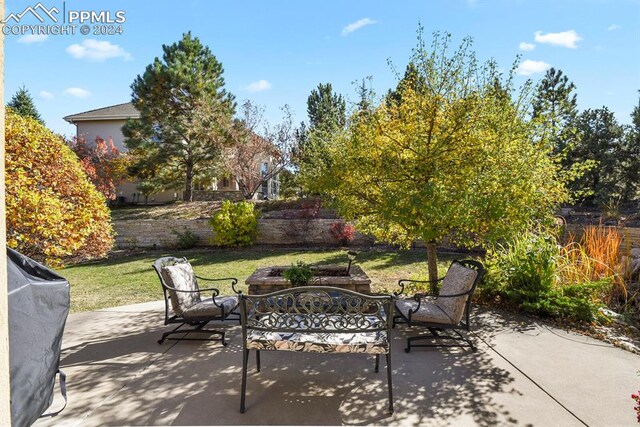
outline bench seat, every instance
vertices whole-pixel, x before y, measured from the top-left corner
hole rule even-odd
[[[389,412],[393,414],[393,398],[391,378],[391,347],[389,343],[393,313],[392,297],[388,295],[368,295],[334,287],[316,286],[303,286],[260,295],[239,295],[243,337],[243,363],[240,413],[245,412],[245,406],[248,360],[250,351],[255,351],[257,369],[260,373],[260,352],[267,350],[335,354],[356,353],[375,357],[375,372],[378,372],[380,355],[384,354],[387,362],[387,376],[389,399]]]
[[[307,324],[311,317],[300,314],[286,315],[273,313],[260,319],[255,326],[247,335],[247,349],[256,350],[274,350],[297,351],[325,353],[351,353],[386,354],[389,350],[387,331],[349,332],[349,328],[356,328],[363,325],[384,328],[384,323],[374,316],[358,315],[348,315],[349,322],[345,323],[344,316],[316,313],[312,318],[312,325]],[[304,331],[310,326],[312,327],[323,324],[328,329],[341,329],[345,331],[334,332]],[[275,325],[285,328],[287,326],[295,325],[297,330],[293,332],[273,330]],[[261,326],[266,330],[260,330]]]

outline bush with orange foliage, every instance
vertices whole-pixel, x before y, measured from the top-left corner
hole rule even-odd
[[[104,198],[89,180],[76,156],[60,136],[55,134],[34,119],[22,117],[8,109],[6,114],[5,147],[7,245],[29,256],[51,265],[61,265],[66,258],[84,259],[104,256],[111,248],[114,240],[109,211]]]
[[[94,185],[105,197],[109,201],[115,200],[116,196],[116,186],[126,179],[126,175],[125,168],[121,167],[122,161],[119,151],[115,146],[111,137],[106,141],[102,138],[97,136],[93,144],[88,144],[85,138],[75,138],[68,144],[78,157],[85,172]]]

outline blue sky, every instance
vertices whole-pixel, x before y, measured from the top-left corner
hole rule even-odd
[[[354,82],[371,75],[374,88],[379,95],[395,85],[396,77],[386,61],[391,60],[399,70],[403,69],[416,43],[416,29],[420,21],[428,36],[434,31],[448,31],[457,43],[465,36],[472,36],[479,60],[496,59],[502,68],[508,69],[518,54],[522,55],[521,81],[530,78],[537,82],[549,66],[561,69],[577,85],[579,109],[609,107],[621,123],[630,123],[629,114],[637,103],[640,86],[640,1],[622,0],[537,0],[329,1],[316,2],[298,1],[86,1],[66,0],[65,11],[125,11],[121,35],[52,35],[46,38],[9,35],[5,38],[5,92],[6,102],[22,84],[29,89],[43,118],[52,130],[71,136],[76,130],[61,118],[66,115],[129,101],[131,83],[156,56],[162,56],[161,45],[176,42],[189,30],[210,48],[225,68],[226,87],[240,101],[247,99],[266,107],[266,118],[274,122],[280,117],[279,106],[290,104],[298,121],[306,120],[306,98],[319,82],[331,82],[336,90],[352,101],[356,98]],[[20,12],[38,2],[7,0],[6,14]],[[62,9],[62,0],[41,0],[45,7]],[[39,23],[26,16],[21,23]]]

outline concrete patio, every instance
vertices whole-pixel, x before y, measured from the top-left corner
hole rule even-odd
[[[67,373],[69,405],[60,416],[37,422],[36,426],[55,425],[343,425],[454,425],[615,426],[636,424],[631,394],[640,388],[640,357],[599,341],[539,324],[529,319],[491,311],[476,315],[476,339],[479,351],[414,349],[409,355],[403,351],[406,329],[400,327],[393,336],[392,363],[396,412],[391,417],[386,411],[387,399],[384,360],[379,374],[373,373],[373,358],[362,355],[333,355],[283,352],[263,352],[261,373],[255,373],[255,358],[250,359],[246,414],[239,414],[241,366],[241,330],[237,324],[227,324],[229,346],[223,348],[219,342],[189,341],[157,343],[162,328],[162,301],[70,315],[63,344],[62,369]],[[62,403],[56,399],[53,409]]]

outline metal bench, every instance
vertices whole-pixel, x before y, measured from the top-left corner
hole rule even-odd
[[[392,296],[374,296],[332,287],[309,286],[289,289],[261,295],[240,295],[240,309],[243,338],[243,364],[240,412],[244,413],[249,352],[253,349],[256,353],[257,371],[260,372],[260,352],[264,350],[273,351],[317,352],[322,353],[361,353],[375,356],[375,372],[378,372],[380,354],[386,354],[389,406],[389,412],[393,414],[393,396],[392,392],[390,338],[393,314]]]

